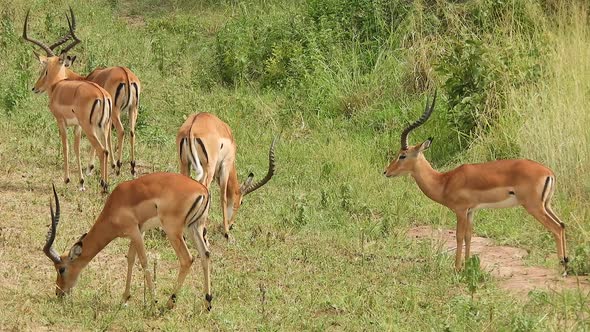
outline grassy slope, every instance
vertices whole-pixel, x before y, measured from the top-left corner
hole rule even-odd
[[[385,180],[380,176],[386,161],[385,150],[396,149],[397,137],[359,125],[370,123],[371,113],[351,118],[319,119],[291,112],[286,97],[279,92],[244,85],[231,89],[218,85],[212,62],[215,33],[238,11],[229,5],[196,5],[172,0],[156,12],[148,0],[137,11],[122,3],[118,8],[134,17],[113,16],[108,1],[99,5],[77,4],[75,9],[79,20],[79,34],[85,42],[76,50],[81,60],[76,69],[84,72],[93,66],[110,64],[129,65],[142,80],[144,88],[140,116],[138,157],[144,171],[177,169],[174,146],[175,131],[187,115],[202,110],[216,113],[233,127],[239,147],[238,166],[241,177],[251,170],[263,175],[267,148],[273,134],[285,129],[277,150],[278,174],[271,184],[245,200],[234,232],[236,244],[227,244],[221,236],[218,204],[213,204],[212,226],[214,312],[203,313],[200,269],[196,263],[173,311],[155,316],[143,307],[141,274],[136,272],[131,305],[123,310],[118,306],[124,285],[126,241],[116,240],[87,267],[72,297],[62,302],[52,297],[54,270],[38,249],[43,242],[48,218],[49,183],[55,182],[62,197],[63,215],[56,246],[60,252],[67,249],[99,213],[105,198],[99,197],[96,176],[88,180],[89,193],[79,194],[73,185],[60,184],[62,163],[58,136],[44,96],[30,96],[26,90],[14,108],[0,113],[0,228],[0,321],[2,328],[35,329],[45,325],[51,328],[98,329],[198,328],[211,329],[331,329],[450,330],[588,328],[587,303],[582,294],[562,295],[539,291],[520,301],[497,289],[490,278],[483,280],[473,302],[462,279],[453,272],[450,256],[405,238],[404,230],[415,224],[455,225],[451,213],[425,198],[410,179]],[[509,244],[525,247],[531,252],[531,262],[555,266],[554,242],[541,226],[518,210],[479,213],[475,231]],[[17,41],[26,3],[13,0],[3,10],[14,18],[12,28],[3,28],[13,37],[9,49],[1,50],[0,68],[8,77],[0,85],[3,95],[13,86],[29,87],[36,78],[35,67],[29,46]],[[152,262],[157,261],[158,299],[163,303],[175,279],[176,259],[166,240],[155,233],[147,236]],[[587,245],[588,208],[574,198],[561,194],[555,205],[565,219],[577,220],[569,237],[570,249]],[[32,6],[35,34],[52,29],[52,37],[63,31],[59,10],[49,8],[66,8],[65,1],[50,5],[42,0]],[[406,102],[409,109],[420,110],[420,99]],[[415,133],[414,141],[426,137],[427,129]],[[126,173],[112,182],[130,179]],[[162,31],[163,22],[171,28]],[[388,119],[395,114],[384,112]]]

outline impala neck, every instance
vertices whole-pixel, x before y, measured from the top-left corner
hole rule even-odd
[[[237,176],[237,172],[235,167],[231,167],[228,179],[228,195],[229,199],[228,201],[234,202],[239,198],[240,192],[240,184]]]
[[[72,263],[72,265],[76,265],[79,270],[83,269],[99,252],[115,238],[115,237],[110,234],[114,234],[108,223],[103,223],[97,222],[82,240],[82,253]]]
[[[85,77],[82,76],[68,68],[66,68],[66,75],[67,79],[74,80],[85,80]]]
[[[53,90],[58,83],[63,81],[67,79],[68,78],[66,73],[65,68],[61,68],[53,78],[52,80],[45,83],[46,85],[46,91],[49,96],[51,96],[53,91]]]
[[[418,157],[411,175],[415,180],[422,192],[431,199],[442,204],[444,187],[443,182],[443,174],[433,169],[429,162],[425,158],[421,153]]]

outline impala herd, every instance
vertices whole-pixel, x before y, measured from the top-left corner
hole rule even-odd
[[[56,294],[61,297],[73,288],[82,269],[113,239],[123,237],[130,239],[127,257],[128,267],[123,301],[129,300],[132,271],[136,255],[141,263],[146,283],[153,301],[155,297],[152,277],[149,271],[142,233],[158,226],[165,232],[180,262],[178,278],[167,305],[171,309],[193,261],[183,235],[187,235],[197,249],[203,267],[206,308],[211,309],[210,251],[207,230],[211,184],[215,178],[219,186],[224,232],[227,239],[244,196],[262,187],[273,177],[275,170],[275,138],[270,145],[268,171],[265,177],[254,183],[252,173],[240,184],[235,164],[237,147],[230,126],[211,113],[198,113],[188,117],[178,131],[176,142],[180,173],[152,173],[120,184],[112,191],[92,228],[75,243],[67,254],[60,256],[53,247],[60,215],[60,203],[54,186],[55,211],[50,202],[51,224],[43,251],[53,262],[57,273]],[[76,22],[72,8],[67,16],[69,32],[50,46],[28,36],[29,11],[25,18],[22,38],[41,48],[46,55],[35,54],[42,66],[39,78],[32,89],[36,93],[46,92],[49,97],[49,108],[57,122],[64,155],[64,183],[70,182],[66,127],[74,127],[74,147],[80,180],[78,189],[85,190],[80,154],[80,140],[83,131],[92,145],[91,160],[87,168],[88,175],[92,174],[94,157],[97,153],[100,160],[100,183],[103,194],[108,192],[109,159],[118,176],[121,166],[124,130],[121,120],[122,112],[128,112],[131,149],[131,173],[135,178],[135,126],[138,114],[141,85],[137,76],[126,67],[97,68],[85,77],[70,70],[75,57],[66,54],[80,42],[75,33]],[[435,108],[436,89],[431,103],[426,102],[424,114],[402,132],[400,150],[383,174],[388,177],[410,174],[426,196],[452,210],[457,216],[455,270],[462,269],[462,251],[465,244],[465,260],[469,257],[474,214],[477,209],[510,207],[521,205],[555,236],[558,256],[565,270],[567,262],[564,224],[551,209],[550,201],[555,189],[555,176],[549,168],[530,160],[501,160],[478,164],[466,164],[444,173],[434,170],[422,153],[432,145],[432,138],[413,146],[407,145],[410,132],[426,122]],[[117,130],[117,160],[114,156],[110,132],[113,127]],[[54,49],[70,41],[57,56]],[[191,167],[195,172],[196,181],[191,178]]]

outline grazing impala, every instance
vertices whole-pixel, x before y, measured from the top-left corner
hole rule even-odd
[[[122,112],[127,112],[129,120],[130,137],[131,173],[134,177],[136,174],[135,165],[136,167],[135,155],[135,129],[138,113],[139,99],[141,87],[140,82],[136,75],[129,69],[125,67],[116,67],[98,68],[92,71],[88,76],[84,77],[76,73],[70,69],[76,58],[75,56],[67,56],[66,67],[66,74],[68,79],[79,80],[88,80],[98,84],[107,91],[114,98],[112,108],[112,121],[117,133],[118,140],[117,145],[116,175],[120,174],[122,151],[125,133],[121,120],[121,116]],[[59,46],[71,39],[75,40],[61,51],[66,52],[73,48],[79,41],[75,34],[76,24],[75,14],[70,6],[71,22],[66,13],[66,17],[70,26],[70,32],[48,47],[53,51]],[[93,153],[88,169],[90,172],[94,167],[93,162],[94,156]],[[111,155],[113,165],[115,164],[114,155],[114,151]]]
[[[521,205],[553,234],[556,241],[558,256],[565,269],[568,261],[566,254],[565,225],[552,210],[550,204],[555,188],[555,175],[550,169],[534,161],[522,159],[514,160],[500,160],[477,164],[466,164],[444,173],[434,170],[422,153],[431,146],[431,138],[420,144],[408,147],[408,134],[426,121],[432,113],[436,98],[436,90],[431,106],[427,103],[425,111],[421,117],[405,129],[401,136],[401,148],[397,155],[384,172],[385,176],[392,177],[409,174],[414,178],[422,192],[431,199],[451,209],[457,216],[456,237],[457,245],[455,261],[455,267],[458,271],[462,266],[462,248],[465,241],[465,258],[469,258],[474,211],[484,208],[503,208]]]
[[[185,175],[190,176],[190,164],[196,170],[196,179],[202,183],[209,189],[214,177],[219,183],[225,235],[229,240],[229,230],[233,226],[235,218],[244,196],[258,189],[268,182],[274,174],[275,169],[274,152],[275,138],[272,143],[269,152],[269,167],[267,176],[252,185],[253,176],[251,172],[243,184],[239,184],[237,176],[237,171],[235,166],[236,152],[237,148],[231,130],[228,125],[212,114],[203,112],[189,116],[179,130],[176,141],[178,149],[180,165],[180,172]]]
[[[80,237],[67,254],[60,256],[53,247],[60,215],[60,206],[58,197],[54,186],[53,191],[56,207],[55,216],[52,205],[50,206],[52,221],[43,251],[53,262],[57,272],[56,295],[61,296],[68,294],[75,285],[80,273],[99,252],[114,239],[122,237],[131,239],[127,257],[128,264],[125,290],[123,296],[125,303],[130,297],[130,286],[133,266],[137,255],[140,261],[151,296],[155,298],[153,281],[149,271],[146,252],[143,239],[143,232],[159,226],[164,230],[180,262],[178,277],[167,307],[172,308],[175,304],[177,295],[190,269],[193,259],[187,248],[183,235],[185,231],[197,247],[203,268],[206,306],[210,311],[212,298],[210,283],[210,257],[209,244],[206,237],[206,231],[209,202],[209,194],[204,186],[191,178],[175,173],[152,173],[118,185],[109,196],[102,211],[89,231]]]
[[[80,143],[82,129],[93,147],[99,153],[101,168],[101,185],[103,192],[108,192],[108,169],[107,165],[109,152],[108,143],[108,138],[110,134],[112,101],[108,92],[95,83],[84,81],[76,81],[68,80],[65,65],[67,61],[67,52],[69,48],[65,49],[59,57],[55,55],[49,46],[37,40],[28,37],[27,31],[29,12],[27,12],[24,25],[23,38],[28,41],[40,47],[46,52],[46,56],[35,54],[43,67],[39,78],[32,89],[36,93],[48,92],[49,100],[49,107],[57,122],[58,127],[62,142],[64,158],[64,182],[69,183],[68,145],[66,127],[74,126],[75,138],[74,145],[80,177],[80,190],[85,190],[80,160]]]

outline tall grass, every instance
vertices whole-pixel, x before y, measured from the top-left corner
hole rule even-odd
[[[587,6],[578,5],[562,8],[558,15],[557,25],[552,37],[553,50],[549,54],[543,79],[535,87],[524,90],[515,89],[510,99],[510,107],[523,116],[524,123],[516,139],[523,153],[527,157],[544,162],[552,167],[556,173],[562,190],[586,200],[590,197],[590,108],[590,32]]]

